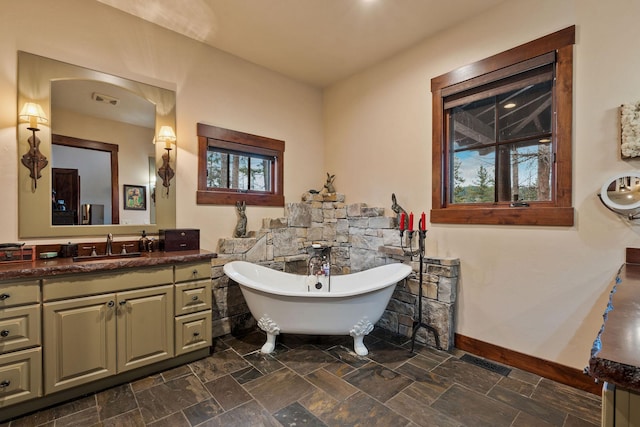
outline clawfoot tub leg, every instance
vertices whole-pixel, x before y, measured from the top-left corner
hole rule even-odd
[[[267,334],[267,340],[263,346],[261,348],[261,353],[266,354],[272,353],[274,351],[276,344],[276,335],[268,333]]]
[[[354,350],[358,356],[365,356],[368,354],[368,350],[363,342],[364,336],[370,333],[373,329],[374,325],[370,323],[366,317],[361,320],[350,330],[350,334],[354,339]]]
[[[265,315],[259,319],[258,324],[259,328],[267,333],[267,340],[261,349],[261,353],[268,354],[274,351],[276,344],[276,336],[280,334],[280,329],[278,325],[271,319],[266,315]]]

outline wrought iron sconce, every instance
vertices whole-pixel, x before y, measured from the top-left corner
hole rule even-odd
[[[39,151],[40,139],[36,136],[36,132],[39,131],[38,124],[47,124],[48,120],[41,106],[37,103],[27,102],[20,111],[19,116],[19,121],[29,123],[28,130],[32,131],[32,136],[28,137],[29,151],[22,156],[21,162],[30,172],[30,176],[32,180],[32,191],[37,190],[37,181],[41,176],[41,170],[48,165],[48,159]]]
[[[162,165],[158,170],[158,175],[162,180],[162,184],[166,189],[166,194],[169,195],[170,181],[176,175],[170,164],[170,152],[172,149],[172,145],[177,139],[174,131],[171,126],[161,126],[159,133],[156,139],[159,142],[164,142],[166,152],[162,156]]]

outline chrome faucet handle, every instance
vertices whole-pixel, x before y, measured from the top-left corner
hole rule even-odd
[[[126,246],[127,247],[131,247],[135,245],[132,244],[123,244],[122,247],[121,254],[127,254]]]
[[[95,244],[94,246],[83,246],[82,249],[91,249],[92,251],[90,256],[97,256],[96,248]]]

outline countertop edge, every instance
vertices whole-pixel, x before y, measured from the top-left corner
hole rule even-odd
[[[606,346],[611,345],[612,338],[615,339],[615,335],[611,336],[607,327],[609,319],[609,314],[614,312],[614,308],[617,304],[615,299],[620,285],[637,287],[640,283],[639,279],[640,265],[630,263],[626,263],[621,266],[615,278],[615,282],[610,293],[608,303],[603,315],[603,322],[593,345],[589,361],[588,374],[599,381],[606,381],[622,388],[640,393],[640,366],[623,362],[612,357],[602,357],[603,350]],[[612,351],[608,351],[607,354],[611,355]],[[629,292],[625,288],[624,292]],[[617,299],[621,298],[619,294]]]
[[[4,265],[0,266],[0,280],[39,278],[45,276],[54,276],[71,274],[97,272],[140,267],[145,267],[178,263],[205,261],[218,257],[216,253],[203,250],[196,251],[143,253],[140,257],[124,258],[115,258],[111,260],[90,260],[75,262],[70,258],[57,258]]]
[[[596,357],[592,357],[589,362],[589,374],[593,377],[601,381],[606,381],[622,388],[640,393],[640,370],[637,366],[633,366],[622,363]]]

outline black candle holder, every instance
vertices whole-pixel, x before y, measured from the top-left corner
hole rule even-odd
[[[413,354],[417,331],[421,328],[425,328],[429,332],[433,333],[437,349],[441,349],[438,331],[432,326],[423,322],[422,316],[423,312],[423,275],[425,248],[425,240],[427,232],[421,218],[419,222],[418,230],[407,230],[409,246],[408,251],[404,246],[403,242],[405,230],[400,229],[400,235],[401,247],[405,254],[409,255],[413,259],[417,255],[419,259],[419,280],[418,303],[418,317],[413,321],[411,341],[411,351]],[[418,248],[414,251],[412,248],[413,237],[416,232],[418,233]]]

